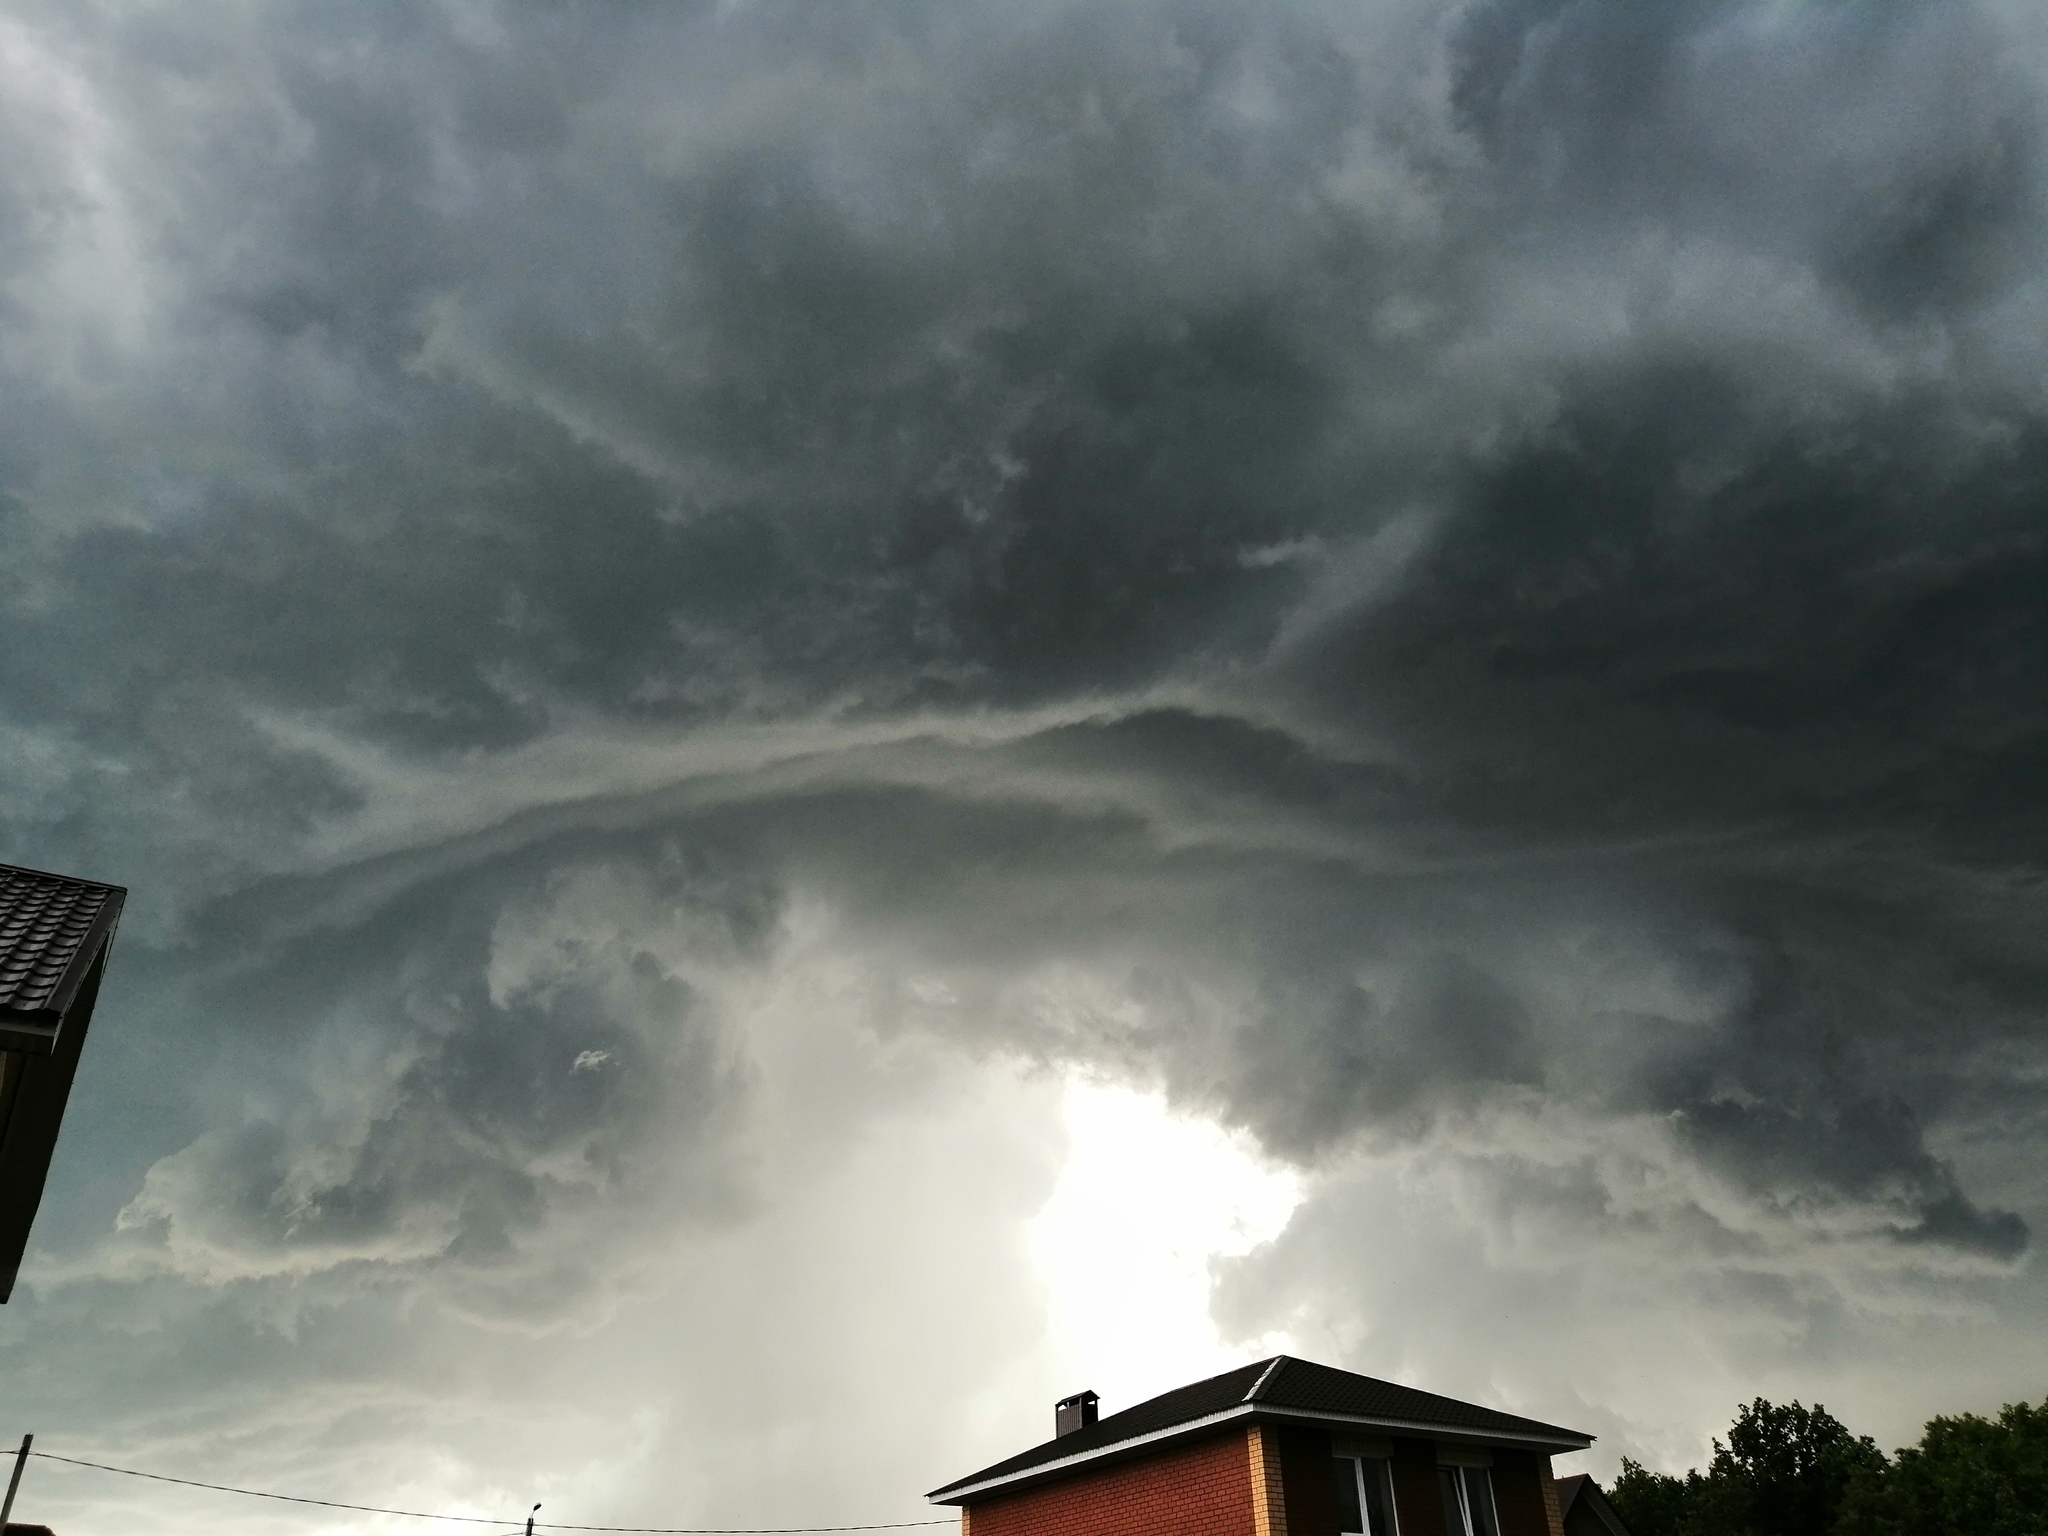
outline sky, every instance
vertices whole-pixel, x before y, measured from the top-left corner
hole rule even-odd
[[[1928,1418],[2048,1393],[2048,470],[2048,12],[2023,0],[1436,0],[591,4],[9,0],[0,20],[0,858],[131,890],[22,1280],[0,1319],[0,1436],[78,1459],[341,1502],[581,1524],[796,1526],[927,1519],[924,1491],[1047,1437],[1055,1398],[1092,1387],[1106,1409],[1281,1350],[1596,1434],[1560,1471],[1694,1466],[1747,1399],[1816,1401],[1890,1448]],[[33,1461],[16,1512],[72,1536],[393,1533],[427,1524],[251,1501]]]

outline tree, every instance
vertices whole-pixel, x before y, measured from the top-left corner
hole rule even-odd
[[[1708,1472],[1691,1471],[1682,1478],[1649,1472],[1627,1459],[1609,1497],[1636,1536],[1831,1536],[1852,1484],[1882,1481],[1887,1462],[1869,1437],[1856,1437],[1819,1404],[1810,1410],[1797,1402],[1779,1407],[1759,1398],[1739,1411],[1725,1445],[1717,1439]]]
[[[1697,1526],[1694,1512],[1703,1506],[1701,1473],[1693,1470],[1682,1477],[1649,1472],[1640,1464],[1624,1456],[1619,1474],[1607,1495],[1634,1536],[1694,1536]]]
[[[1836,1536],[2048,1536],[2048,1399],[2039,1408],[2007,1404],[1995,1421],[1968,1414],[1929,1420],[1918,1445],[1900,1450],[1886,1476],[1859,1479],[1851,1490]]]
[[[1831,1536],[1853,1481],[1883,1477],[1886,1460],[1869,1436],[1856,1436],[1817,1403],[1810,1411],[1797,1402],[1778,1407],[1759,1397],[1738,1413],[1725,1448],[1718,1440],[1706,1480],[1731,1489],[1733,1507],[1747,1536]]]

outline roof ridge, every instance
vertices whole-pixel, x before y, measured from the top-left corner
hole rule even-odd
[[[1267,1363],[1265,1368],[1240,1402],[1251,1402],[1257,1400],[1262,1390],[1278,1368],[1289,1358],[1284,1353],[1275,1356]]]
[[[64,884],[95,887],[107,890],[118,890],[126,894],[129,888],[107,881],[0,861],[0,875],[23,875]]]

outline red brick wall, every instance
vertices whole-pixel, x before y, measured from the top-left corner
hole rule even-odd
[[[972,1536],[1255,1536],[1249,1447],[1243,1427],[1222,1436],[1019,1493],[976,1500],[968,1509]]]
[[[1391,1471],[1396,1509],[1396,1521],[1401,1536],[1446,1536],[1434,1441],[1396,1437],[1394,1441]]]
[[[1250,1462],[1254,1525],[1256,1536],[1293,1536],[1289,1530],[1278,1432],[1271,1426],[1252,1425],[1247,1432]]]
[[[1544,1456],[1539,1459],[1539,1471],[1549,1536],[1565,1536],[1562,1515],[1562,1509],[1549,1456]]]
[[[1501,1536],[1553,1536],[1545,1486],[1549,1476],[1548,1457],[1529,1452],[1499,1450],[1494,1453],[1494,1462],[1491,1475]]]
[[[1288,1536],[1338,1536],[1336,1504],[1332,1468],[1333,1444],[1329,1431],[1289,1425],[1278,1430]]]

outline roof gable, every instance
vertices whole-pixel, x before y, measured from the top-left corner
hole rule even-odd
[[[1561,1518],[1567,1522],[1567,1529],[1583,1529],[1589,1524],[1611,1536],[1631,1536],[1630,1530],[1598,1484],[1588,1474],[1576,1474],[1556,1480]],[[1574,1518],[1581,1509],[1591,1518]]]

